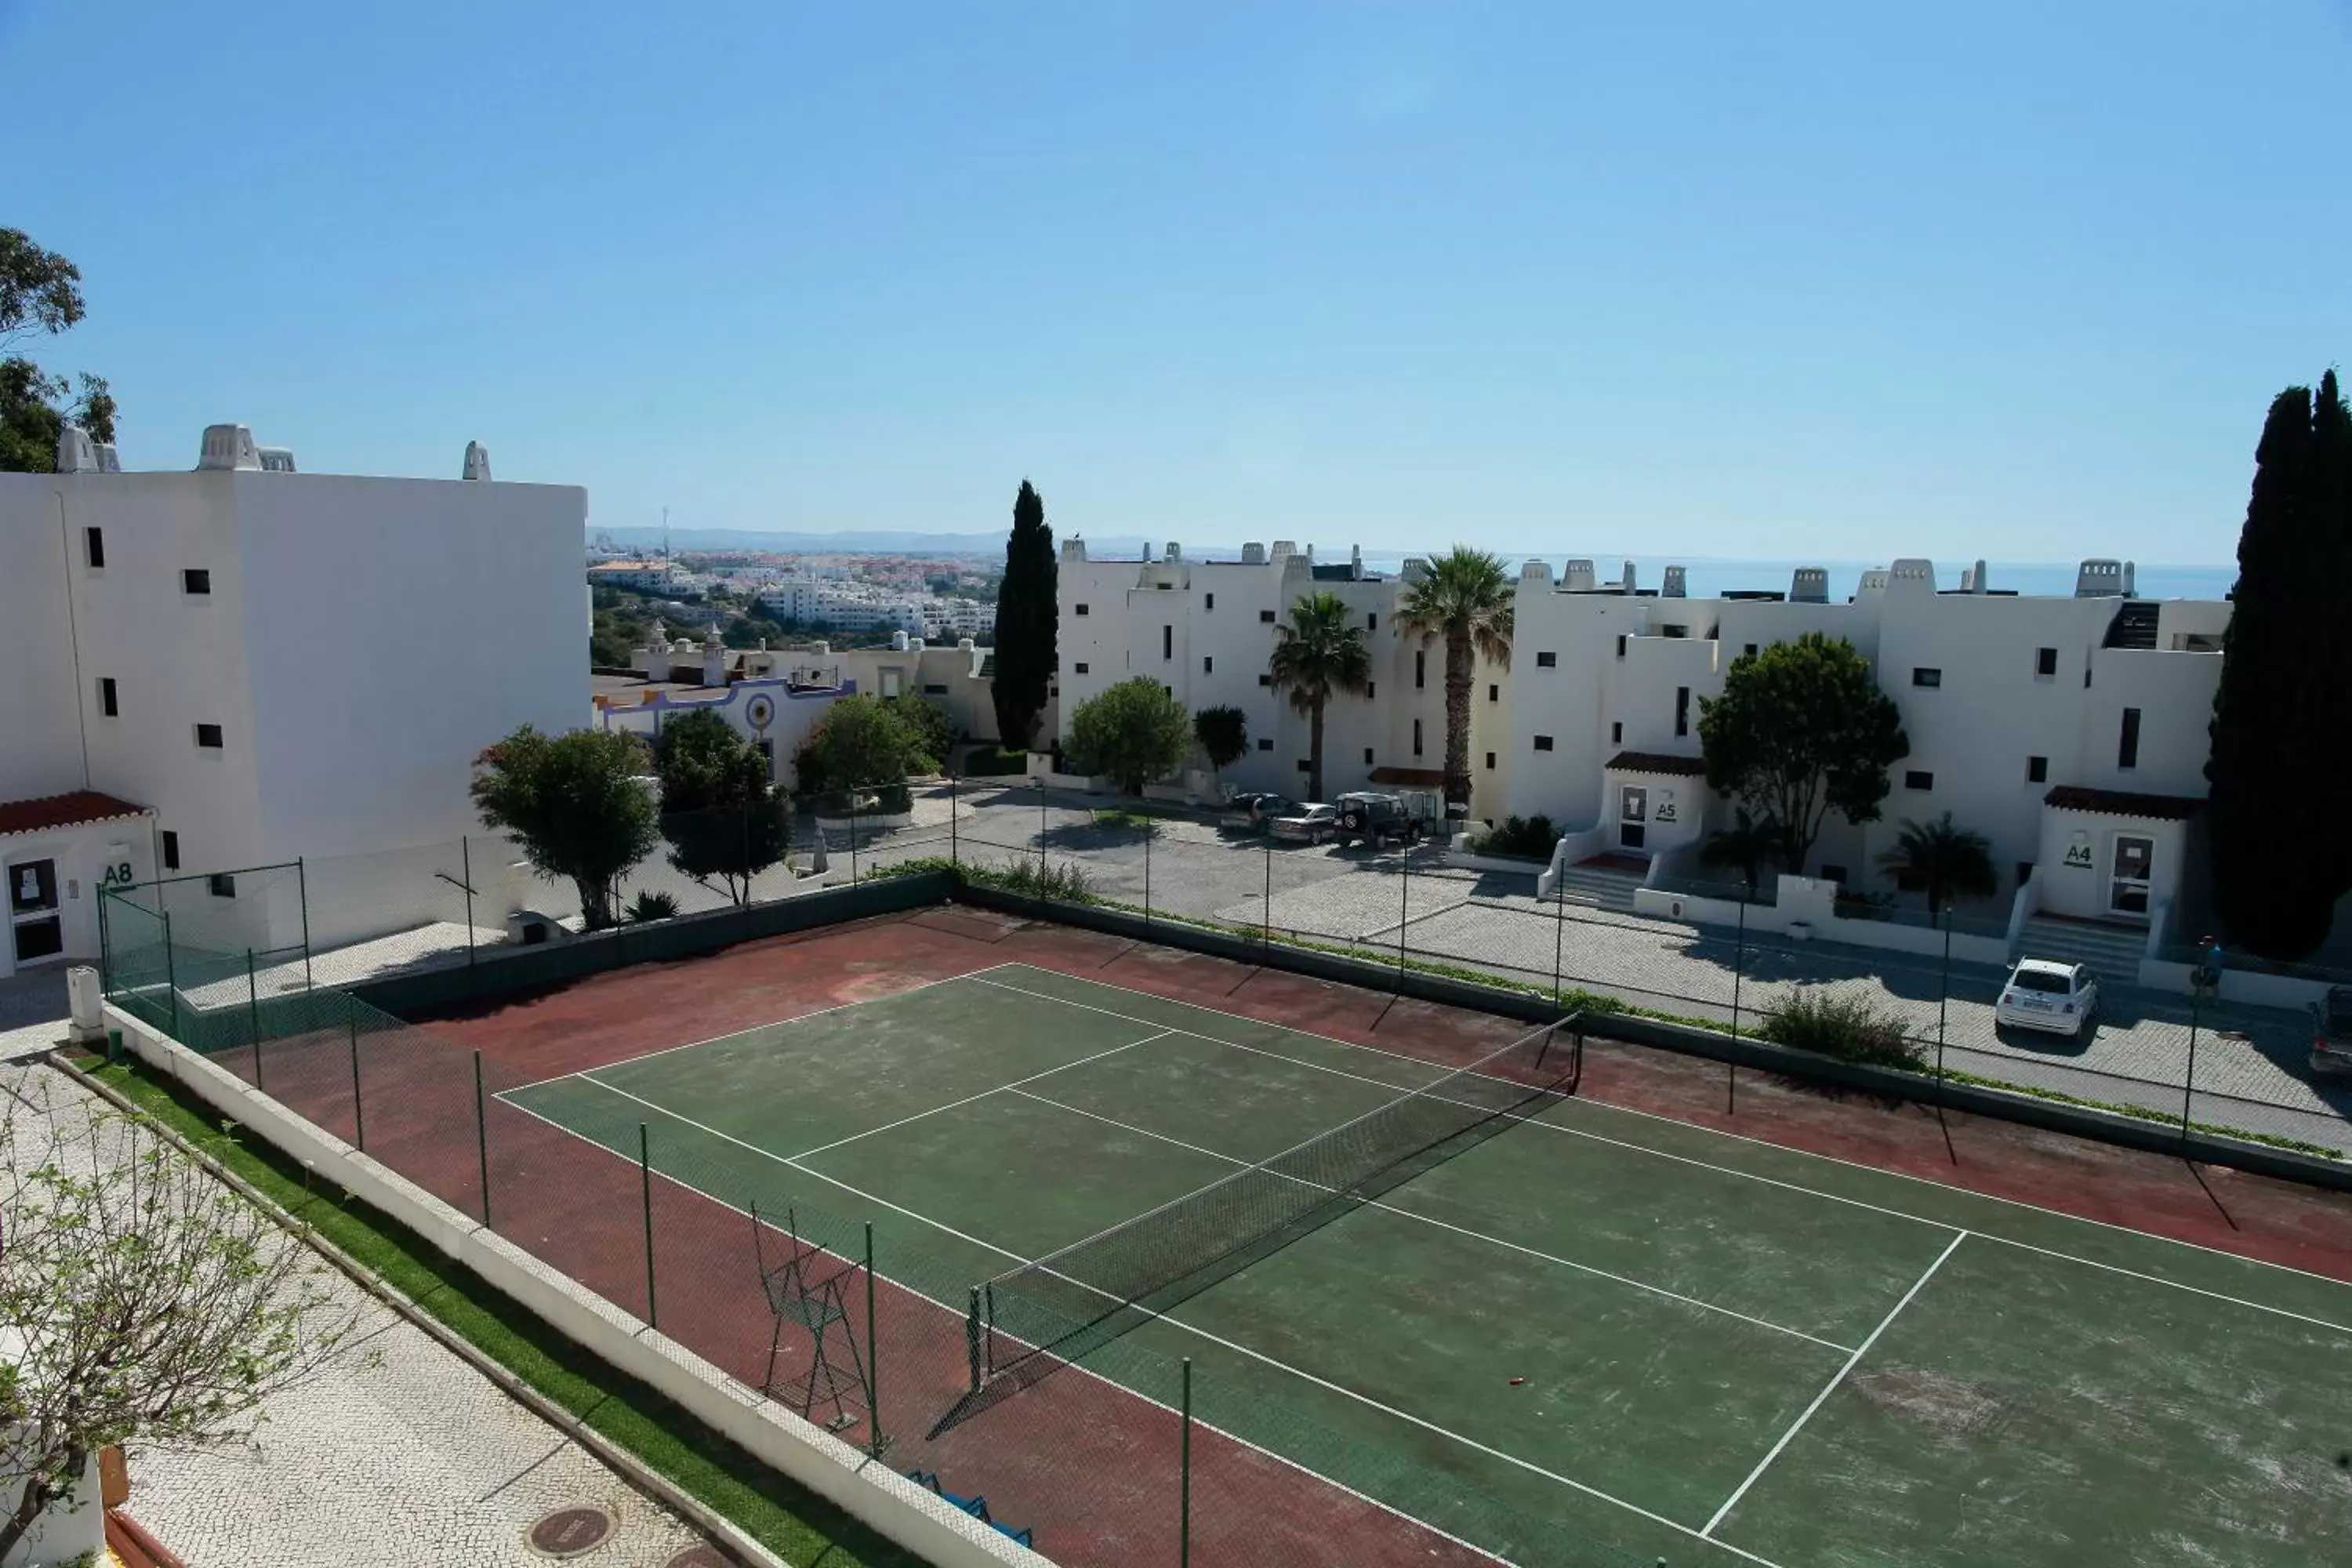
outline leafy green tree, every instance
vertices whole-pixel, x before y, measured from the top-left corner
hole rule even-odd
[[[1736,659],[1727,672],[1721,697],[1702,700],[1698,728],[1709,786],[1781,826],[1789,866],[1801,875],[1828,813],[1833,809],[1856,825],[1876,820],[1890,786],[1886,769],[1909,752],[1896,706],[1877,686],[1867,664],[1846,640],[1811,632]]]
[[[886,707],[898,715],[915,734],[924,755],[930,759],[934,767],[944,764],[958,739],[955,723],[944,709],[914,693],[907,692],[882,700]]]
[[[1746,806],[1737,807],[1735,826],[1710,834],[1700,847],[1700,864],[1711,868],[1737,871],[1751,899],[1757,894],[1762,869],[1785,853],[1785,835],[1771,818],[1756,819]]]
[[[2249,505],[2238,548],[2239,566],[2207,761],[2210,868],[2215,911],[2230,942],[2269,959],[2291,962],[2306,957],[2327,938],[2336,903],[2352,886],[2352,822],[2341,805],[2346,776],[2352,775],[2352,624],[2344,608],[2352,599],[2352,421],[2331,370],[2317,391],[2290,386],[2273,399],[2258,446]]]
[[[486,826],[514,835],[536,873],[550,879],[568,879],[575,885],[587,930],[603,930],[614,924],[619,879],[651,851],[659,838],[655,802],[641,779],[648,760],[643,741],[622,731],[580,729],[552,738],[527,724],[478,755],[469,793]]]
[[[1046,522],[1042,499],[1025,479],[1016,497],[1003,577],[998,597],[992,698],[996,713],[1000,743],[1006,749],[1032,747],[1057,660],[1057,563],[1052,532]]]
[[[669,845],[669,865],[706,888],[716,878],[733,904],[748,904],[753,878],[783,859],[791,841],[792,821],[789,801],[773,786],[767,759],[714,711],[692,712],[666,723],[653,744],[655,768],[661,785],[660,833]]]
[[[114,441],[117,407],[104,379],[84,374],[79,379],[79,395],[67,377],[48,375],[29,359],[13,353],[0,359],[0,471],[53,472],[56,450],[64,424],[69,420],[85,427],[98,443]],[[44,249],[21,230],[0,227],[0,351],[11,350],[29,335],[63,333],[83,319],[85,309],[79,268],[62,255]]]
[[[1370,660],[1361,627],[1350,625],[1348,607],[1338,595],[1327,590],[1298,597],[1286,622],[1278,625],[1278,640],[1268,663],[1274,689],[1286,693],[1294,709],[1310,719],[1308,795],[1312,802],[1322,798],[1325,712],[1334,694],[1361,694],[1370,679]]]
[[[1459,543],[1432,562],[1427,574],[1409,584],[1400,605],[1399,625],[1408,635],[1444,640],[1446,734],[1444,755],[1444,799],[1465,804],[1473,793],[1470,763],[1472,700],[1476,657],[1507,668],[1510,659],[1515,614],[1514,585],[1499,557]]]
[[[1906,818],[1902,821],[1896,844],[1878,857],[1880,869],[1901,884],[1909,884],[1926,891],[1931,913],[1940,914],[1960,898],[1990,898],[1999,890],[1999,879],[1991,859],[1990,841],[1981,834],[1957,826],[1948,810],[1925,825]]]
[[[352,1335],[356,1315],[327,1292],[325,1268],[259,1208],[220,1184],[148,1124],[56,1090],[37,1074],[0,1102],[0,1210],[6,1230],[0,1254],[0,1334],[8,1350],[0,1370],[0,1470],[19,1489],[0,1507],[0,1557],[14,1557],[27,1533],[49,1510],[100,1506],[80,1493],[91,1455],[116,1443],[163,1450],[207,1449],[250,1439],[268,1395],[313,1374]]]
[[[1233,706],[1218,706],[1198,710],[1193,719],[1194,736],[1215,773],[1245,755],[1249,740],[1244,710]]]
[[[898,783],[908,777],[935,771],[940,762],[925,751],[923,739],[900,713],[879,698],[861,693],[833,701],[794,759],[799,787],[811,792],[835,792]]]
[[[1144,785],[1171,773],[1187,759],[1194,743],[1192,718],[1160,682],[1148,677],[1137,677],[1113,686],[1075,709],[1065,750],[1072,768],[1084,774],[1112,778],[1125,794],[1139,794]]]

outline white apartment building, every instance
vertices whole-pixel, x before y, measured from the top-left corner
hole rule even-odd
[[[783,574],[760,589],[759,603],[777,619],[854,633],[905,631],[911,636],[922,636],[925,627],[923,606],[919,599],[871,584],[838,580],[803,573]]]
[[[995,605],[971,600],[933,596],[919,601],[924,639],[933,642],[951,642],[967,637],[978,642],[992,642],[996,619]]]
[[[557,732],[582,722],[586,597],[577,574],[587,499],[578,487],[491,482],[487,453],[469,445],[459,480],[303,474],[282,449],[259,448],[243,426],[207,428],[194,471],[123,473],[112,452],[68,427],[54,474],[0,474],[0,653],[11,673],[0,695],[0,853],[11,890],[11,941],[0,946],[0,973],[18,963],[96,955],[98,884],[393,849],[480,831],[466,787],[479,751],[524,722]],[[233,884],[219,884],[223,930],[246,921],[253,946],[285,945],[300,907],[240,910]],[[320,942],[394,929],[392,910],[331,908],[312,890],[310,937]]]
[[[1288,541],[1245,544],[1239,561],[1188,561],[1173,542],[1160,560],[1092,561],[1081,538],[1062,544],[1058,572],[1060,734],[1064,739],[1076,708],[1109,687],[1141,674],[1160,680],[1189,710],[1232,706],[1245,713],[1251,749],[1223,775],[1233,787],[1272,789],[1296,795],[1307,789],[1310,723],[1271,682],[1267,662],[1295,602],[1318,590],[1335,592],[1360,619],[1371,655],[1373,676],[1363,696],[1337,696],[1326,708],[1324,794],[1378,788],[1441,789],[1445,734],[1443,645],[1402,634],[1396,622],[1402,593],[1425,566],[1411,559],[1397,577],[1365,572],[1358,551],[1348,563],[1320,564]],[[1511,761],[1509,676],[1480,661],[1473,691],[1472,816],[1500,815]]]
[[[646,594],[671,595],[690,590],[698,585],[690,582],[691,575],[669,561],[657,559],[631,559],[592,563],[585,570],[590,585],[625,589]]]
[[[1881,821],[1857,828],[1832,813],[1805,871],[1865,892],[1895,890],[1876,865],[1906,818],[1926,821],[1949,810],[1957,825],[1987,836],[2002,881],[2000,912],[2019,885],[2038,875],[2037,907],[2077,918],[2145,925],[2171,905],[2194,870],[2187,839],[2207,794],[2202,773],[2229,604],[2137,599],[2128,563],[2083,562],[2074,597],[2021,596],[1990,587],[1980,562],[1957,590],[1938,589],[1932,563],[1909,559],[1865,574],[1853,600],[1830,604],[1821,569],[1799,569],[1790,588],[1690,600],[1674,567],[1661,591],[1597,581],[1590,561],[1574,560],[1557,576],[1543,560],[1523,565],[1517,598],[1507,809],[1551,816],[1580,852],[1672,858],[1666,870],[1696,869],[1696,845],[1733,813],[1706,787],[1698,731],[1701,701],[1721,694],[1726,669],[1742,654],[1815,630],[1853,643],[1899,709],[1911,752],[1894,766]]]

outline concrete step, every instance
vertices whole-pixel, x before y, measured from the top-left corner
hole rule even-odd
[[[2145,929],[2035,916],[2027,921],[2011,958],[2036,957],[2088,964],[2103,980],[2134,982],[2146,946],[2147,935]]]
[[[1639,878],[1617,872],[1570,866],[1562,874],[1557,894],[1565,902],[1627,912],[1633,908],[1633,891],[1641,885]]]

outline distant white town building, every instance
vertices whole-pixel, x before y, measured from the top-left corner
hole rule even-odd
[[[20,963],[95,956],[99,884],[393,849],[479,831],[466,787],[478,752],[523,722],[557,731],[581,723],[586,604],[577,574],[587,496],[577,487],[489,482],[488,454],[469,447],[462,479],[310,474],[237,425],[206,429],[194,471],[123,473],[112,452],[68,426],[55,473],[0,475],[0,865],[12,896],[0,974]],[[258,947],[292,942],[297,901],[250,910],[248,938]],[[341,924],[384,931],[386,910],[335,910],[312,899],[310,938],[332,942]],[[222,886],[222,911],[239,916],[238,893]]]
[[[625,589],[642,593],[666,595],[687,591],[686,579],[690,575],[669,561],[657,559],[629,559],[597,563],[587,567],[587,579],[592,585]]]
[[[1364,695],[1336,697],[1326,709],[1324,791],[1327,796],[1365,788],[1441,790],[1445,741],[1443,643],[1405,635],[1398,625],[1399,603],[1425,563],[1409,559],[1396,576],[1365,571],[1359,552],[1347,563],[1319,563],[1288,541],[1245,544],[1238,560],[1191,561],[1171,542],[1160,559],[1095,561],[1076,538],[1063,542],[1058,570],[1060,730],[1063,738],[1077,707],[1113,685],[1139,675],[1158,679],[1190,710],[1229,705],[1244,711],[1251,742],[1244,760],[1223,771],[1227,784],[1300,795],[1307,788],[1309,723],[1271,683],[1267,663],[1295,602],[1318,590],[1337,593],[1365,629],[1373,674]],[[1508,675],[1481,660],[1475,676],[1472,707],[1472,816],[1500,815],[1510,763]]]

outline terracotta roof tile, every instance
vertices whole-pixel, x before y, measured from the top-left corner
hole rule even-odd
[[[1604,764],[1606,770],[1682,776],[1704,776],[1706,770],[1704,759],[1697,757],[1625,751],[1618,753]]]
[[[2185,820],[2203,811],[2208,804],[2205,798],[2147,794],[2063,785],[2052,788],[2044,797],[2046,805],[2062,809],[2165,820]]]
[[[20,835],[68,826],[146,815],[147,808],[94,791],[86,790],[14,802],[0,802],[0,836]]]

